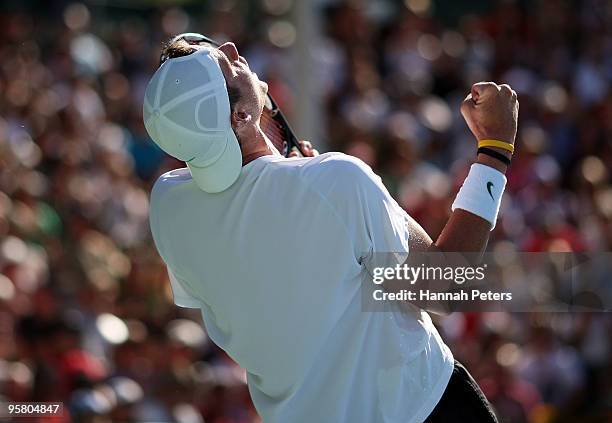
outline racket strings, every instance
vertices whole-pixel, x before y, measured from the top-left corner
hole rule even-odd
[[[273,118],[271,110],[265,107],[262,114],[261,118],[261,122],[262,130],[278,150],[284,155],[286,154],[287,145],[287,141],[285,137],[285,133],[284,129],[280,123]]]

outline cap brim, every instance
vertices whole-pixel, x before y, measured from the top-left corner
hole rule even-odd
[[[199,167],[194,163],[187,163],[193,179],[199,188],[208,193],[216,193],[221,192],[227,189],[237,180],[240,175],[242,164],[242,156],[239,144],[233,131],[229,130],[228,137],[225,149],[216,161],[203,167]]]

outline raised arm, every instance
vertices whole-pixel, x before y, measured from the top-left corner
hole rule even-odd
[[[462,103],[461,112],[477,141],[494,139],[505,142],[513,145],[515,141],[519,106],[516,93],[507,85],[498,85],[492,82],[481,82],[472,86],[470,93]],[[455,208],[439,237],[434,243],[417,222],[411,221],[409,227],[411,238],[410,246],[412,251],[473,252],[481,252],[485,249],[493,223],[459,206]],[[484,154],[478,154],[475,163],[483,165],[505,174],[508,166],[501,160]],[[501,191],[495,191],[493,186],[487,186],[488,181],[484,181],[480,189],[486,190],[490,187],[491,196],[502,195]],[[510,160],[511,153],[505,149],[489,147]],[[493,201],[501,200],[497,197]]]
[[[408,225],[410,240],[409,245],[411,253],[406,262],[409,266],[420,266],[424,258],[419,252],[464,253],[481,253],[471,255],[469,260],[459,255],[437,254],[428,256],[429,265],[474,265],[475,260],[480,260],[488,242],[489,236],[497,217],[497,212],[505,184],[506,163],[511,157],[511,153],[503,148],[489,147],[488,155],[479,153],[454,203],[452,214],[438,238],[434,243],[420,225],[410,218]],[[514,145],[517,128],[518,110],[519,106],[516,93],[507,85],[500,85],[490,82],[475,84],[461,106],[461,112],[477,141],[494,140]],[[451,309],[450,304],[429,302],[424,308],[428,311],[438,314],[447,314]],[[402,282],[393,281],[388,285],[393,290],[403,288]]]

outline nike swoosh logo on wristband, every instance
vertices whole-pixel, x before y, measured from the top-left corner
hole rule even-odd
[[[495,185],[490,181],[486,184],[487,190],[493,201],[495,201],[494,197],[492,193],[491,188]]]

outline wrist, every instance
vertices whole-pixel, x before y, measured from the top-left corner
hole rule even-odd
[[[462,185],[452,205],[451,210],[462,209],[478,216],[486,220],[491,223],[491,231],[495,226],[503,194],[507,180],[504,174],[493,167],[479,163],[475,163],[470,168],[468,175]]]
[[[479,153],[477,157],[475,162],[481,164],[491,167],[505,174],[508,169],[508,165],[500,160],[485,154]],[[513,159],[512,158],[512,153],[506,150],[498,148],[492,147],[488,147],[497,152],[505,157],[509,160]]]

